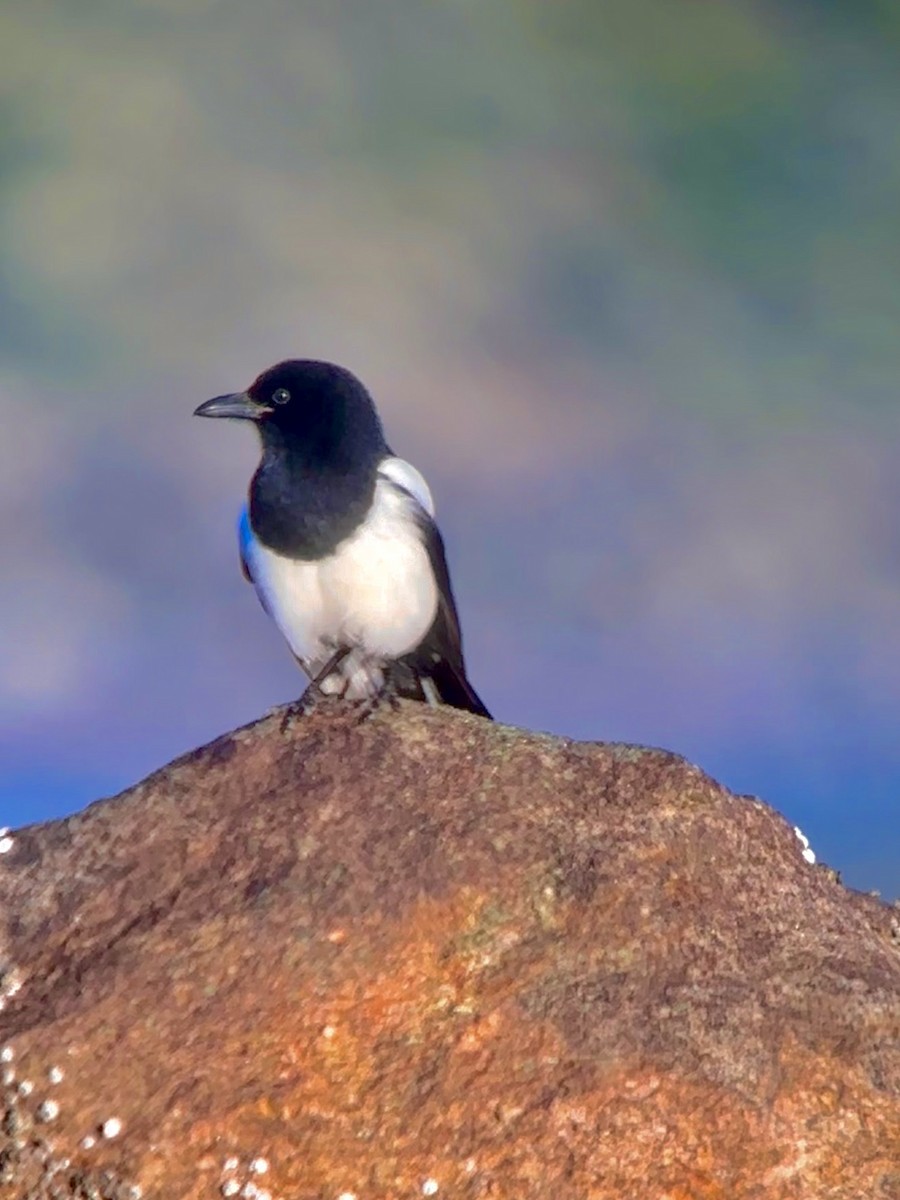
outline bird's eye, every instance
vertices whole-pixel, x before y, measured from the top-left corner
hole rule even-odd
[[[285,405],[291,398],[290,393],[286,388],[279,388],[272,393],[272,401],[277,405]]]

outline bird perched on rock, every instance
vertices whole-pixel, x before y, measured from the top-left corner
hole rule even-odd
[[[252,420],[260,436],[263,453],[238,524],[242,570],[318,692],[376,704],[383,694],[404,696],[491,716],[466,678],[460,631],[441,535],[435,523],[432,496],[420,472],[390,451],[369,392],[351,372],[332,363],[290,359],[263,372],[245,392],[216,397],[198,406],[194,415]]]

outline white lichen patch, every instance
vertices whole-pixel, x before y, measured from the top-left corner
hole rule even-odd
[[[346,1191],[341,1193],[337,1198],[337,1200],[358,1200],[356,1193]]]
[[[100,1128],[103,1137],[107,1139],[113,1139],[119,1136],[123,1129],[122,1121],[116,1117],[111,1117],[104,1121]]]
[[[5,998],[10,998],[15,996],[21,991],[23,984],[22,976],[16,968],[6,969],[3,975],[0,991]]]
[[[35,1188],[27,1192],[29,1196],[45,1196],[50,1200],[61,1200],[63,1193],[70,1194],[60,1181],[60,1175],[72,1167],[72,1146],[65,1143],[63,1131],[58,1139],[52,1136],[50,1127],[62,1113],[58,1100],[35,1096],[39,1085],[26,1078],[17,1083],[13,1064],[14,1054],[12,1045],[0,1049],[2,1088],[0,1095],[0,1194],[5,1195],[3,1184],[26,1179],[33,1180]],[[108,1169],[94,1173],[81,1167],[78,1194],[98,1200],[142,1200],[142,1190],[138,1185]],[[39,1074],[51,1083],[60,1083],[64,1074],[59,1067],[42,1068]],[[117,1117],[103,1123],[103,1132],[106,1137],[116,1136],[123,1126]],[[98,1139],[89,1134],[81,1142],[82,1149],[90,1149]]]
[[[0,835],[0,854],[6,854],[11,850],[14,844],[14,838],[7,833]]]
[[[439,1191],[439,1185],[436,1179],[429,1177],[422,1183],[422,1193],[426,1196],[433,1196]]]
[[[795,826],[794,831],[795,835],[800,842],[802,847],[802,856],[805,861],[811,865],[815,865],[816,859],[815,853],[810,847],[809,840],[802,832],[799,827]]]
[[[52,1122],[58,1117],[60,1110],[59,1104],[53,1100],[44,1100],[38,1108],[36,1114],[37,1120],[43,1122]]]
[[[242,1200],[274,1200],[271,1192],[259,1186],[251,1176],[260,1176],[266,1174],[270,1169],[269,1161],[261,1155],[256,1155],[243,1163],[237,1155],[229,1155],[223,1162],[218,1190],[223,1197],[235,1197],[240,1196]]]
[[[96,1142],[96,1138],[92,1135],[87,1135],[82,1138],[80,1145],[82,1149],[89,1150],[95,1146]]]

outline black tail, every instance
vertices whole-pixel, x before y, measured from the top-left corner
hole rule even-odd
[[[451,706],[468,711],[488,719],[493,719],[491,714],[471,685],[464,672],[457,672],[445,659],[435,664],[433,672],[429,676],[435,687],[442,702]]]
[[[491,720],[492,716],[468,680],[464,671],[458,671],[445,659],[433,661],[423,670],[424,664],[416,661],[416,656],[412,655],[392,663],[389,669],[389,683],[397,696],[423,702],[433,701],[435,692],[440,702]]]

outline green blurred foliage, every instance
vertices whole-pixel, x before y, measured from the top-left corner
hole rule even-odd
[[[457,301],[436,306],[430,335],[513,355],[519,347],[614,368],[656,403],[747,422],[877,420],[897,412],[896,381],[900,373],[897,211],[900,204],[900,11],[894,3],[737,0],[594,0],[413,3],[408,0],[240,4],[235,0],[142,0],[29,5],[20,0],[0,12],[7,67],[0,87],[1,341],[6,358],[48,371],[89,373],[120,354],[187,353],[150,315],[169,301],[178,271],[192,271],[193,306],[226,327],[240,315],[216,305],[257,264],[261,290],[346,288],[359,245],[393,245],[402,289],[415,286],[404,272],[438,278],[449,255],[464,284]],[[299,235],[285,238],[279,263],[272,213]],[[197,275],[216,259],[205,298]],[[319,254],[297,247],[302,237],[324,244]]]

